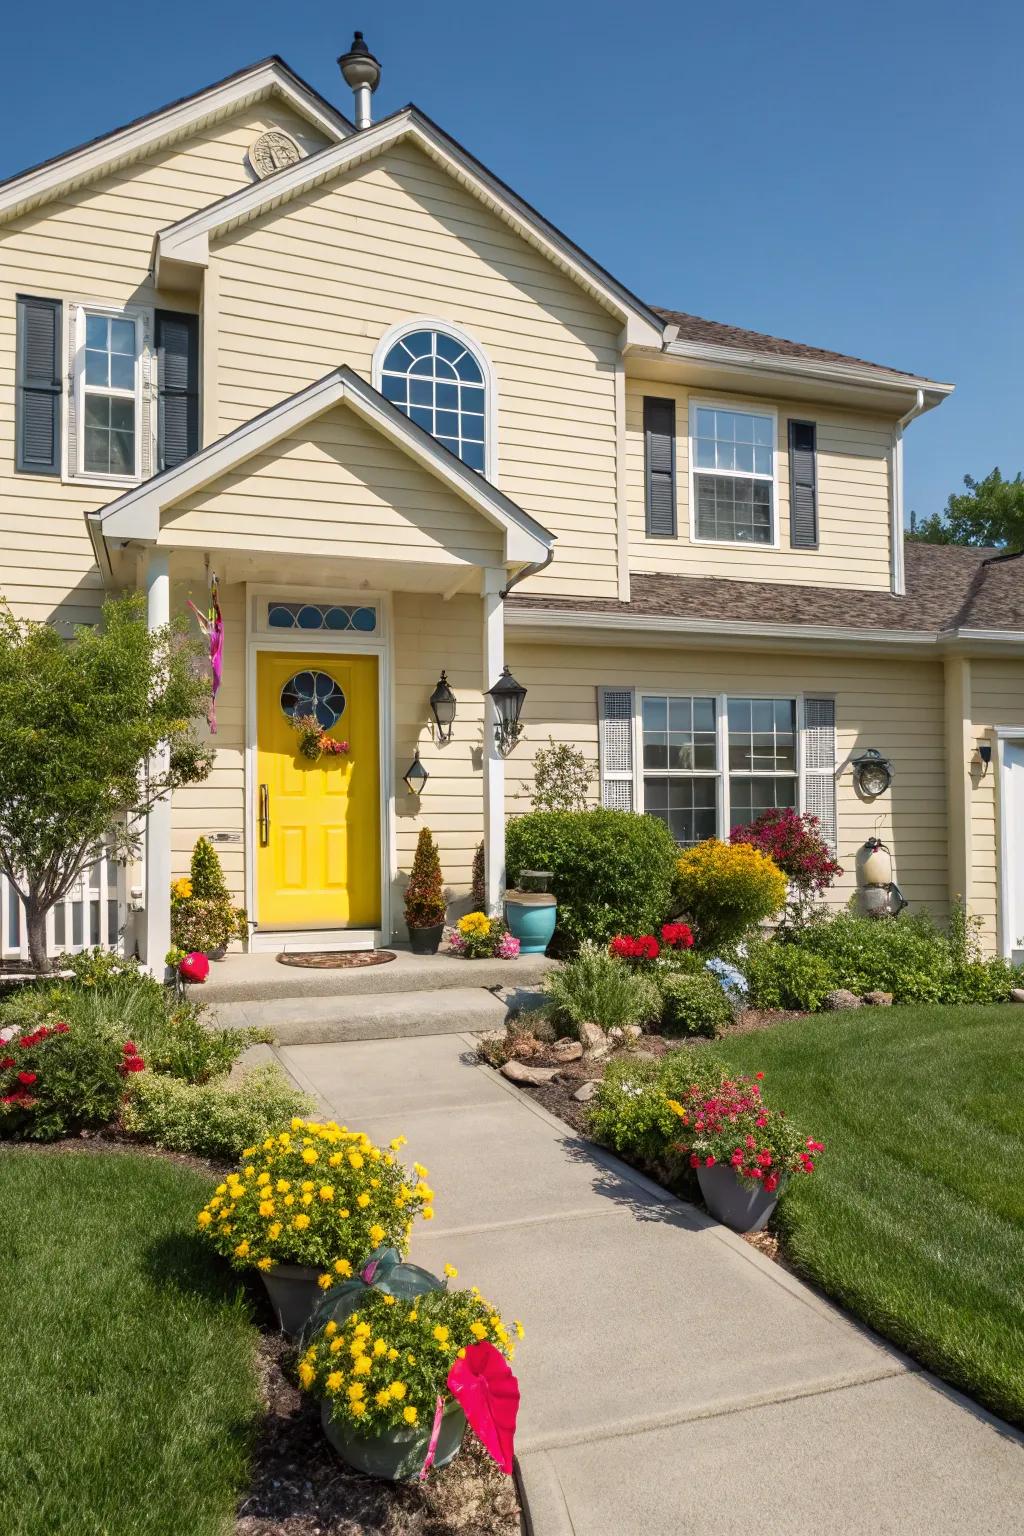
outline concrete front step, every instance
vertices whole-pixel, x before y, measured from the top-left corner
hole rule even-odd
[[[313,996],[222,1002],[210,1010],[210,1023],[232,1028],[259,1027],[271,1030],[278,1044],[288,1045],[377,1040],[501,1029],[507,1020],[509,1004],[504,998],[481,987],[464,986],[348,996]]]
[[[545,973],[556,963],[544,956],[521,956],[514,960],[468,960],[442,953],[432,956],[414,956],[406,946],[388,946],[396,958],[384,964],[324,970],[283,965],[272,952],[231,953],[211,966],[209,981],[191,994],[207,1004],[217,1005],[317,997],[350,998],[384,994],[501,988],[528,992],[539,988]]]

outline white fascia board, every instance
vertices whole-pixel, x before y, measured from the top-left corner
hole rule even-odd
[[[528,563],[545,558],[555,538],[499,490],[462,463],[346,366],[337,370],[228,434],[183,464],[127,492],[97,514],[103,538],[155,543],[159,535],[161,512],[208,485],[342,401],[367,422],[501,530],[505,536],[505,558],[510,563]]]
[[[936,650],[941,642],[938,632],[833,627],[827,626],[741,623],[664,615],[628,615],[611,613],[506,607],[506,624],[512,628],[547,633],[564,629],[576,637],[580,631],[590,631],[596,635],[612,634],[621,640],[631,637],[642,638],[645,643],[666,643],[693,640],[720,641],[749,646],[752,641],[772,641],[788,644],[830,645],[844,649],[883,645],[918,650]]]
[[[185,254],[196,235],[215,236],[287,201],[291,197],[342,174],[405,139],[411,140],[562,270],[626,324],[629,345],[661,349],[664,325],[637,299],[574,246],[570,241],[410,107],[327,149],[236,193],[160,231],[156,237],[157,259],[198,260]]]
[[[0,188],[0,219],[12,217],[70,188],[138,158],[157,145],[177,139],[206,120],[220,118],[275,91],[301,115],[315,124],[327,137],[339,143],[355,131],[343,116],[329,111],[299,80],[272,60],[230,79],[150,116],[21,175]]]
[[[764,353],[753,350],[676,340],[664,348],[664,356],[747,370],[754,374],[794,376],[819,379],[827,383],[862,385],[887,390],[898,390],[910,395],[923,388],[925,396],[925,410],[934,408],[955,390],[953,383],[925,380],[875,367]]]

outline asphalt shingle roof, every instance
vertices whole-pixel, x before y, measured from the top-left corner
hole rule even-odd
[[[710,320],[684,312],[651,306],[655,314],[668,323],[679,326],[679,340],[741,349],[777,356],[824,362],[836,362],[898,375],[923,383],[931,382],[906,371],[826,349]]]

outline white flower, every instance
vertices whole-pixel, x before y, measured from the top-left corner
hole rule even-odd
[[[16,1035],[20,1033],[20,1026],[11,1026],[0,1030],[0,1041],[7,1043]]]

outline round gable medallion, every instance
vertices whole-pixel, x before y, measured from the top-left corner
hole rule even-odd
[[[300,158],[300,151],[296,143],[285,133],[275,130],[263,133],[249,148],[248,157],[250,164],[257,175],[262,179],[297,162]]]

